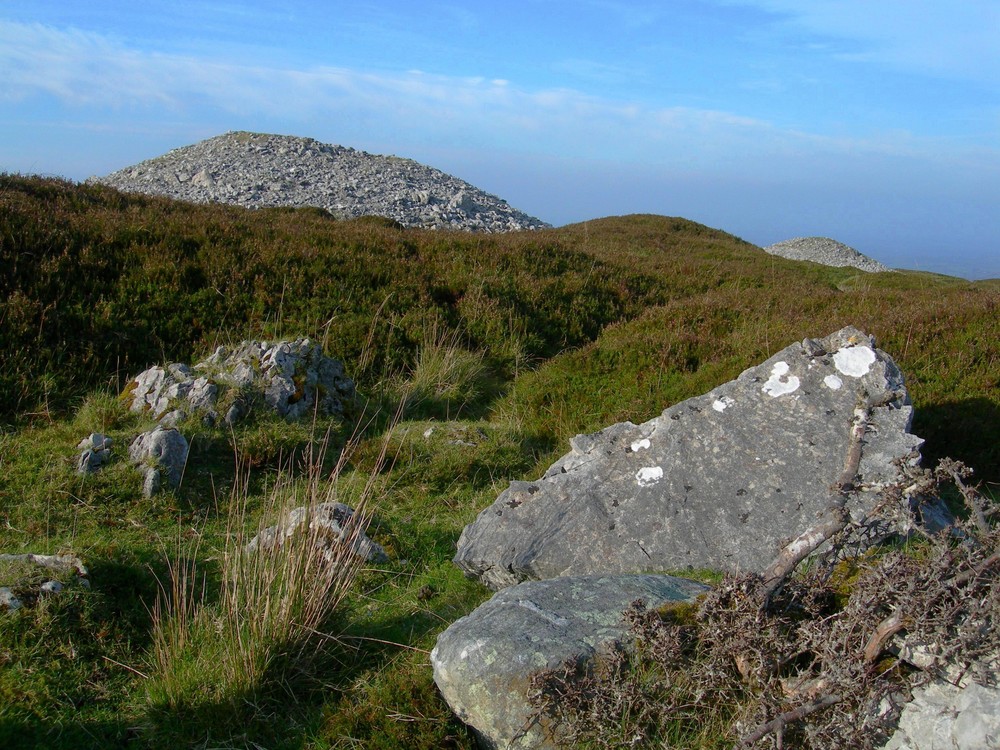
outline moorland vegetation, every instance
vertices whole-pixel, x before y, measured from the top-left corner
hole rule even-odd
[[[566,447],[568,438],[621,420],[644,421],[671,404],[709,390],[794,341],[854,325],[874,335],[905,373],[927,464],[949,455],[973,468],[988,494],[1000,479],[1000,285],[914,272],[873,274],[777,258],[731,235],[679,218],[644,215],[607,218],[549,230],[495,236],[404,229],[376,216],[339,222],[322,210],[200,206],[45,178],[0,176],[0,552],[77,553],[90,568],[91,588],[75,587],[0,617],[0,747],[162,747],[167,745],[307,748],[471,748],[474,741],[437,694],[426,655],[439,632],[491,593],[463,577],[450,562],[460,530],[513,479],[536,478]],[[148,418],[129,412],[118,396],[127,381],[150,364],[197,361],[222,343],[310,336],[344,364],[362,396],[346,418],[291,425],[258,412],[236,428],[192,427],[190,461],[179,489],[143,499],[138,476],[123,457],[130,438],[150,425]],[[238,542],[298,498],[331,496],[370,513],[369,534],[387,550],[390,560],[330,581],[336,606],[303,616],[309,600],[289,586],[295,566],[265,573],[270,585],[250,598],[232,583],[265,575],[245,568]],[[94,430],[112,436],[117,460],[93,477],[77,475],[75,445]],[[251,634],[243,624],[263,610],[280,618]]]

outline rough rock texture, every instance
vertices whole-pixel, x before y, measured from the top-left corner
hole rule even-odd
[[[701,584],[669,576],[631,575],[627,576],[590,576],[526,583],[503,590],[466,617],[458,620],[440,635],[431,656],[435,682],[456,715],[475,729],[483,744],[492,748],[529,748],[554,747],[546,728],[528,722],[532,711],[526,696],[532,674],[570,662],[583,665],[619,643],[626,631],[621,614],[634,600],[643,599],[651,608],[673,601],[689,601],[708,590]]]
[[[244,341],[231,350],[221,346],[207,359],[193,366],[177,363],[164,367],[154,366],[141,373],[127,385],[123,395],[133,412],[149,412],[166,427],[177,426],[192,412],[201,413],[209,422],[214,420],[222,386],[236,389],[238,396],[228,405],[224,420],[231,425],[247,414],[249,394],[256,392],[267,405],[281,416],[291,420],[312,414],[315,407],[323,415],[343,414],[344,406],[355,399],[354,383],[345,376],[342,363],[324,355],[321,346],[304,338],[291,341]]]
[[[854,267],[867,272],[888,272],[892,269],[844,244],[825,237],[803,237],[786,240],[763,248],[768,253],[795,260],[805,260],[835,267]]]
[[[180,485],[188,455],[188,442],[177,429],[158,426],[151,431],[137,436],[129,448],[129,457],[144,475],[143,496],[150,497],[158,492],[164,480],[174,489]]]
[[[334,545],[349,543],[355,554],[368,562],[384,562],[389,559],[383,548],[358,531],[351,522],[355,512],[352,508],[342,503],[320,503],[310,510],[306,507],[298,507],[289,512],[283,523],[264,529],[247,544],[247,551],[252,553],[259,549],[270,550],[280,545],[299,531],[308,519],[310,529],[321,530],[316,539],[317,545],[323,544],[322,551],[330,561],[335,561],[336,553],[332,550]]]
[[[525,580],[571,575],[708,568],[724,570],[761,570],[772,562],[783,545],[816,523],[831,501],[832,487],[845,471],[856,422],[864,421],[865,435],[848,510],[858,519],[871,509],[879,487],[898,479],[897,458],[916,463],[922,440],[908,433],[912,411],[901,373],[888,355],[877,349],[867,335],[850,326],[823,339],[794,344],[711,392],[675,405],[645,424],[619,423],[600,432],[571,439],[572,449],[535,482],[515,481],[461,533],[455,563],[496,590]]]
[[[97,472],[102,466],[110,460],[111,454],[112,439],[100,433],[92,433],[77,445],[77,449],[82,451],[78,459],[78,474],[89,474]]]
[[[882,750],[995,750],[1000,747],[1000,687],[979,685],[967,677],[958,685],[942,680],[937,680],[914,691],[913,700],[904,707],[897,730]]]
[[[391,218],[406,226],[499,232],[542,228],[549,225],[510,207],[506,202],[461,180],[414,161],[393,156],[380,156],[298,137],[240,132],[230,132],[92,180],[126,191],[162,195],[195,202],[221,202],[253,208],[272,206],[314,206],[326,209],[340,218],[377,215]]]

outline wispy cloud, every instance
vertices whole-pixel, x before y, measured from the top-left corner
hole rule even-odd
[[[609,99],[568,88],[529,89],[511,81],[488,78],[446,76],[413,70],[388,73],[329,66],[305,68],[240,65],[224,60],[138,50],[121,41],[90,32],[0,21],[0,97],[8,99],[49,98],[97,118],[108,111],[163,113],[174,123],[186,118],[202,130],[207,122],[276,122],[290,131],[362,147],[369,143],[422,144],[425,148],[486,149],[559,157],[654,165],[674,171],[729,174],[736,170],[786,176],[806,164],[836,167],[845,157],[853,163],[874,156],[893,158],[943,153],[948,147],[899,132],[835,139],[777,127],[767,121],[727,111]]]
[[[712,0],[721,4],[752,6],[776,14],[788,28],[834,39],[854,42],[856,49],[846,52],[836,44],[830,52],[844,59],[882,64],[919,72],[974,81],[995,86],[1000,79],[1000,5],[994,0],[963,0],[959,2],[915,2],[911,0],[809,0]]]

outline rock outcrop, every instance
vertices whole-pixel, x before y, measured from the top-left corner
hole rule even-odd
[[[405,226],[497,232],[544,228],[549,225],[509,206],[505,201],[486,193],[464,181],[414,161],[393,156],[381,156],[299,137],[241,132],[232,132],[166,153],[167,154],[92,180],[126,191],[167,196],[192,202],[237,204],[248,208],[316,206],[342,218],[376,215],[391,218]]]
[[[247,551],[253,553],[259,550],[267,551],[278,548],[294,535],[302,532],[307,522],[314,535],[317,552],[325,557],[327,562],[335,563],[339,557],[337,547],[348,544],[353,554],[368,562],[384,562],[388,560],[385,550],[366,536],[357,526],[354,509],[340,502],[327,502],[311,507],[298,507],[290,511],[281,523],[264,529],[247,544]]]
[[[693,581],[666,576],[636,575],[630,576],[591,576],[526,583],[503,590],[468,616],[459,619],[440,635],[431,656],[436,685],[458,717],[475,729],[483,745],[490,748],[550,748],[558,745],[549,734],[556,728],[533,724],[528,692],[532,675],[570,663],[585,669],[590,662],[621,642],[627,630],[621,613],[635,600],[641,599],[652,608],[671,602],[691,601],[708,589]]]
[[[311,415],[315,409],[322,416],[339,415],[355,398],[354,382],[346,377],[342,363],[324,355],[321,346],[304,338],[290,341],[245,341],[231,349],[221,346],[208,358],[192,367],[181,363],[152,367],[141,373],[126,386],[123,395],[133,412],[147,412],[166,426],[176,426],[194,412],[211,422],[217,420],[221,393],[227,389],[233,396],[226,400],[223,418],[230,426],[246,416],[254,401],[260,401],[280,416],[290,420]]]
[[[763,248],[768,253],[795,260],[804,260],[834,267],[854,267],[866,272],[874,273],[892,271],[892,269],[846,245],[830,238],[820,237],[800,237],[783,241]]]
[[[639,425],[626,422],[571,440],[572,449],[535,482],[515,481],[462,532],[455,561],[466,573],[497,589],[527,580],[572,575],[673,571],[694,568],[760,571],[773,561],[783,546],[816,523],[830,507],[833,489],[851,464],[848,509],[855,519],[863,518],[873,505],[881,488],[901,477],[897,461],[918,462],[921,439],[909,433],[912,409],[900,369],[865,333],[849,327],[823,338],[796,343],[706,394],[669,407],[660,416]]]
[[[188,442],[176,428],[158,427],[137,437],[129,447],[129,457],[143,475],[143,495],[148,498],[157,493],[165,482],[171,488],[178,488],[182,479],[188,456]]]
[[[939,679],[915,690],[912,700],[903,708],[897,730],[882,750],[996,750],[1000,745],[1000,686],[978,684],[967,675],[958,680],[957,684]]]

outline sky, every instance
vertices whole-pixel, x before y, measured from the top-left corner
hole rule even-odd
[[[77,181],[103,174],[234,129],[302,136],[371,152],[411,158],[455,175],[556,226],[630,212],[690,218],[762,246],[799,236],[829,236],[891,266],[979,279],[1000,276],[1000,3],[996,0],[565,0],[322,2],[198,0],[0,0],[0,171],[64,176]]]

